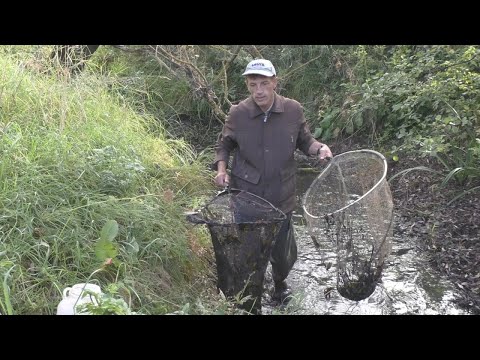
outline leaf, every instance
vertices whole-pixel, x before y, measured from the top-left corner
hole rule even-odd
[[[226,296],[225,295],[221,289],[219,289],[219,294],[221,298],[221,299],[226,300]]]
[[[332,130],[328,129],[323,133],[322,139],[324,140],[328,140],[331,139],[332,136],[331,131]]]
[[[393,104],[392,110],[395,111],[399,110],[402,106],[402,104],[395,104],[394,106]]]
[[[114,220],[108,220],[101,230],[101,233],[100,240],[112,241],[116,236],[118,233],[118,223]]]
[[[320,124],[322,128],[326,128],[330,127],[332,118],[331,116],[329,116],[325,117],[321,122],[320,120]]]
[[[458,167],[450,171],[444,179],[441,184],[441,186],[446,186],[446,185],[450,180],[451,178],[460,172],[464,171],[465,169],[461,167]]]
[[[396,161],[395,162],[399,160],[399,157],[397,155],[393,155],[392,159],[394,160],[392,161]]]
[[[418,167],[409,168],[401,171],[392,176],[388,179],[388,182],[390,182],[394,179],[401,175],[403,177],[412,171],[426,171],[434,173],[438,175],[441,175],[441,173],[430,168],[423,166],[416,166]]]
[[[113,239],[117,236],[118,232],[118,223],[114,220],[108,220],[101,230],[100,238],[95,247],[95,253],[97,257],[100,261],[104,262],[108,259],[113,259],[117,256],[118,252],[117,245],[112,243]]]
[[[363,124],[363,118],[362,113],[358,112],[353,119],[354,123],[357,128],[360,128]]]
[[[112,259],[116,257],[118,253],[117,246],[109,240],[105,240],[101,239],[97,243],[95,247],[95,253],[98,259],[103,262],[110,258]]]
[[[314,138],[318,138],[322,135],[323,129],[324,128],[318,127],[314,129],[316,130],[315,131],[313,135]]]
[[[6,313],[9,315],[13,315],[14,313],[12,305],[10,299],[10,289],[7,283],[10,273],[16,265],[14,265],[5,273],[3,281],[3,292],[5,300]],[[3,309],[3,305],[2,303],[2,307]]]
[[[346,126],[346,133],[350,135],[353,134],[354,130],[353,122],[349,122]]]
[[[477,186],[462,192],[447,203],[447,207],[448,206],[455,201],[460,198],[471,192],[475,191],[476,190],[480,190],[480,186]]]
[[[125,243],[130,246],[127,248],[127,252],[135,254],[139,252],[139,246],[138,242],[134,239],[129,243]]]
[[[185,315],[188,314],[189,314],[190,309],[190,305],[191,304],[187,303],[182,307],[181,312],[181,313]]]

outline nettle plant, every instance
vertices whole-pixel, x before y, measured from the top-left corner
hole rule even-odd
[[[95,298],[96,302],[83,303],[77,306],[76,309],[79,314],[102,315],[134,315],[138,313],[132,312],[130,308],[123,298],[120,297],[119,290],[122,286],[122,283],[113,283],[108,285],[105,293],[99,294],[86,289],[84,292],[87,296],[89,295]]]
[[[115,195],[120,195],[135,185],[137,179],[144,173],[145,169],[133,148],[129,149],[129,154],[122,154],[116,147],[110,145],[102,148],[93,149],[92,153],[87,156],[89,170],[95,174],[98,182],[98,188],[105,193]]]
[[[76,308],[77,314],[102,315],[133,315],[138,313],[132,312],[129,306],[121,296],[119,292],[124,286],[122,282],[115,282],[107,285],[105,293],[96,293],[87,289],[83,291],[84,296],[92,296],[96,301],[80,304]],[[113,242],[119,231],[118,223],[114,220],[108,220],[101,230],[100,238],[95,247],[95,252],[96,256],[102,263],[102,267],[94,271],[89,277],[86,282],[88,283],[94,274],[104,270],[113,264],[119,265],[119,260],[117,259],[118,251],[118,245]]]

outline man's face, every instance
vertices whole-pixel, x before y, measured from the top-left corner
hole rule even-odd
[[[274,91],[277,85],[277,81],[276,77],[268,77],[260,75],[247,75],[246,81],[247,87],[254,100],[259,107],[264,111],[268,110],[272,103],[273,103]]]

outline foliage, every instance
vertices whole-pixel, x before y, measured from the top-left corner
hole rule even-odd
[[[454,177],[462,185],[479,178],[479,148],[480,125],[478,116],[480,112],[480,100],[479,48],[474,46],[398,46],[393,49],[386,63],[389,69],[367,77],[362,85],[351,83],[345,86],[352,95],[357,94],[361,96],[349,109],[347,118],[352,121],[345,125],[346,133],[352,133],[355,129],[370,133],[370,138],[382,144],[396,142],[389,153],[393,156],[403,151],[416,153],[420,156],[430,156],[438,160],[445,168],[446,172],[444,184]],[[329,121],[327,116],[324,121]]]
[[[61,288],[89,276],[99,265],[95,253],[117,260],[95,275],[100,283],[122,283],[122,289],[134,295],[130,305],[144,313],[168,313],[188,306],[184,313],[216,311],[214,305],[198,305],[198,290],[208,283],[208,233],[186,225],[182,212],[196,206],[213,193],[210,173],[207,169],[220,125],[219,118],[247,94],[241,74],[248,60],[260,57],[271,58],[277,69],[280,94],[297,99],[304,106],[305,114],[315,137],[328,143],[352,137],[366,139],[371,147],[381,147],[389,158],[402,162],[405,153],[434,159],[440,165],[428,170],[439,172],[441,186],[456,180],[465,189],[457,198],[478,190],[480,155],[480,46],[458,45],[418,45],[396,46],[370,45],[152,45],[130,46],[101,46],[87,63],[82,73],[72,77],[48,59],[53,46],[0,46],[0,151],[2,158],[0,169],[1,203],[4,213],[0,221],[0,265],[3,288],[0,303],[2,313],[53,313]],[[115,220],[119,228],[115,244],[106,240],[100,247],[95,239],[106,219]],[[200,268],[203,280],[195,282]],[[111,303],[105,309],[121,305]]]
[[[8,282],[10,275],[11,271],[14,269],[15,265],[11,265],[11,261],[3,262],[5,261],[1,262],[0,261],[0,266],[2,269],[2,271],[5,266],[10,266],[10,268],[4,273],[3,278],[2,286],[3,290],[3,296],[4,302],[0,297],[0,307],[2,310],[3,314],[13,315],[14,313],[10,298],[10,288],[8,284]]]
[[[213,45],[191,46],[190,45],[151,46],[184,61],[189,65],[169,60],[168,56],[156,57],[149,53],[149,59],[157,61],[160,71],[152,72],[152,78],[166,76],[171,80],[170,87],[156,88],[157,100],[149,111],[166,114],[167,120],[176,124],[175,136],[181,136],[185,129],[180,123],[200,123],[208,117],[213,118],[219,111],[226,113],[230,105],[244,98],[246,94],[241,73],[246,63],[257,56],[271,59],[276,66],[279,80],[278,93],[294,98],[304,105],[305,114],[315,137],[326,142],[332,142],[351,137],[366,139],[369,147],[381,147],[386,155],[396,161],[403,161],[403,153],[432,158],[441,166],[430,169],[411,168],[405,171],[423,170],[437,173],[444,187],[454,180],[465,187],[462,196],[478,188],[480,156],[480,102],[479,47],[466,45],[418,45],[396,46],[365,45],[345,46],[305,45]],[[219,127],[209,126],[202,133],[214,134]],[[211,145],[216,138],[211,134],[205,143]],[[210,91],[215,95],[213,103],[207,100]],[[179,98],[187,100],[180,107]]]
[[[114,220],[108,220],[102,229],[100,238],[95,247],[95,253],[97,257],[100,261],[105,261],[108,259],[112,259],[116,257],[118,253],[118,249],[112,241],[117,236],[118,232],[118,223]]]
[[[206,235],[191,228],[184,219],[183,212],[195,204],[197,194],[205,195],[211,185],[209,173],[191,146],[180,140],[167,139],[159,123],[148,114],[138,112],[110,90],[117,78],[94,74],[90,66],[79,76],[70,78],[49,69],[47,63],[42,71],[28,65],[27,59],[37,61],[38,47],[31,53],[0,48],[0,94],[0,150],[2,157],[0,164],[0,202],[4,211],[0,221],[0,255],[2,280],[1,312],[21,314],[53,314],[64,289],[69,284],[83,282],[91,273],[99,284],[122,283],[132,296],[131,307],[144,313],[167,312],[196,297],[202,285],[189,284],[199,275],[209,272],[205,259],[193,250],[192,245],[208,247]],[[106,219],[115,220],[118,225],[117,242],[99,246],[95,240]],[[99,261],[95,254],[110,255],[118,261],[97,272]]]
[[[133,311],[125,301],[119,294],[119,289],[124,285],[121,283],[108,284],[106,292],[102,292],[101,294],[93,292],[89,290],[85,290],[85,294],[93,297],[95,301],[83,303],[76,306],[76,309],[79,315],[138,315],[138,313]]]

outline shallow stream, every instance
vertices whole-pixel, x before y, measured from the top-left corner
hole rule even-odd
[[[361,301],[352,301],[341,296],[336,289],[336,276],[335,261],[336,256],[334,247],[328,244],[322,244],[323,250],[318,250],[307,233],[301,202],[303,196],[313,180],[319,174],[313,173],[299,173],[297,177],[297,207],[293,215],[298,251],[298,259],[286,280],[293,290],[292,300],[284,307],[272,306],[269,295],[273,286],[269,266],[265,279],[265,293],[263,301],[262,314],[288,313],[293,314],[354,314],[358,315],[369,314],[414,314],[418,315],[451,314],[466,314],[451,301],[455,298],[454,286],[443,278],[432,268],[416,243],[420,239],[405,236],[401,230],[410,225],[400,223],[398,214],[394,214],[392,251],[388,258],[380,280],[371,296]]]

